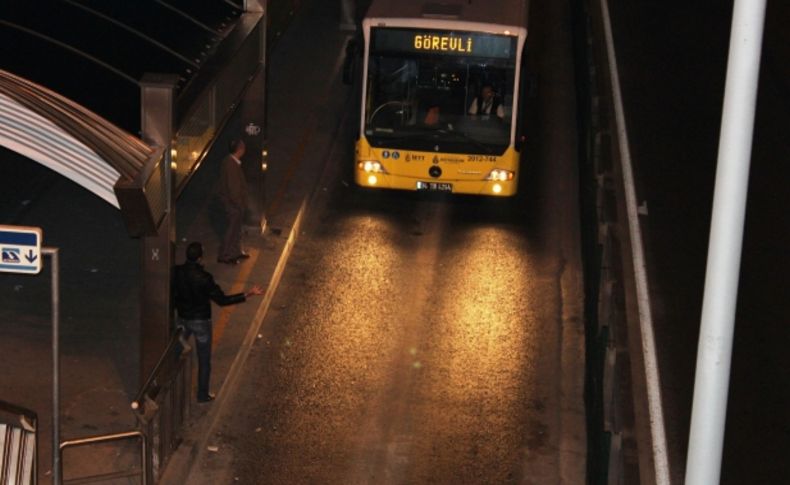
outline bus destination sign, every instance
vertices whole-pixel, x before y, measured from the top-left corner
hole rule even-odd
[[[468,32],[438,31],[414,29],[373,28],[371,49],[377,53],[388,52],[428,53],[479,57],[508,59],[515,56],[515,41],[516,37]]]

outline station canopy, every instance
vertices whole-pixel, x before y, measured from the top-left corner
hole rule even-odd
[[[241,6],[226,0],[5,0],[0,3],[0,68],[51,90],[97,114],[131,134],[140,135],[140,81],[145,73],[164,73],[177,75],[176,97],[188,87],[225,35],[243,13]]]

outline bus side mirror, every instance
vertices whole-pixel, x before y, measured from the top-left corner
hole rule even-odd
[[[346,45],[343,69],[343,84],[350,85],[354,83],[355,68],[356,64],[356,59],[358,52],[358,43],[356,39],[350,39]]]
[[[516,151],[521,152],[524,147],[526,143],[526,136],[522,134],[521,134],[516,139],[514,147]]]

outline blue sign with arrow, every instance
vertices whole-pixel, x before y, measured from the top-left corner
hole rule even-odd
[[[0,225],[0,272],[22,273],[29,274],[38,274],[41,270],[41,252],[42,230],[36,227],[31,227]]]

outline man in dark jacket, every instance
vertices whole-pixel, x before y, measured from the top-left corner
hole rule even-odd
[[[186,328],[185,337],[195,334],[196,350],[198,361],[198,387],[197,398],[198,402],[208,402],[214,399],[214,395],[209,392],[209,384],[211,365],[212,328],[211,313],[211,300],[222,307],[243,302],[250,296],[263,294],[264,290],[256,285],[244,293],[226,295],[215,281],[212,275],[200,264],[203,253],[202,245],[198,242],[192,242],[187,246],[185,263],[175,267],[173,282],[176,308],[180,324]]]

